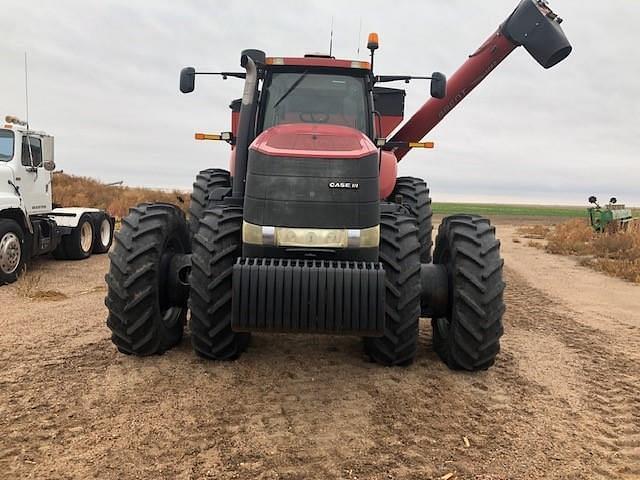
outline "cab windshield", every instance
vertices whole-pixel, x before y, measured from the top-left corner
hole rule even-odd
[[[279,124],[298,123],[330,124],[348,126],[368,134],[367,91],[364,78],[335,74],[313,73],[305,71],[296,73],[288,72],[274,72],[268,79],[263,91],[266,96],[262,122],[263,130]]]
[[[7,162],[13,159],[14,152],[14,134],[12,131],[4,129],[0,129],[0,162]]]

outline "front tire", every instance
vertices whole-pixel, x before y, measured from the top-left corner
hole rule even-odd
[[[475,215],[454,215],[444,219],[439,229],[434,256],[434,263],[445,265],[448,273],[450,303],[446,317],[432,319],[434,349],[440,357],[451,369],[473,371],[484,370],[493,365],[500,348],[500,338],[503,333],[502,317],[505,310],[503,295],[505,285],[502,279],[503,260],[500,255],[500,244],[495,235],[495,227],[491,226],[489,220]]]
[[[411,364],[416,356],[419,330],[420,302],[421,287],[420,278],[420,247],[415,219],[406,214],[405,209],[399,209],[397,205],[381,205],[379,260],[384,265],[385,275],[386,304],[385,311],[385,329],[383,337],[372,337],[364,339],[365,352],[375,362],[389,366],[402,366]]]
[[[120,352],[141,356],[163,353],[181,341],[187,310],[186,305],[171,305],[167,291],[169,263],[175,254],[185,254],[191,251],[187,224],[183,213],[175,206],[168,204],[142,204],[131,209],[127,217],[123,218],[121,228],[115,236],[115,245],[110,255],[111,263],[109,272],[106,276],[108,291],[105,303],[109,310],[107,325],[112,333],[112,340]]]
[[[199,172],[193,185],[189,210],[189,229],[192,237],[198,230],[200,221],[203,216],[205,210],[214,206],[215,202],[213,195],[214,190],[231,186],[230,174],[227,170],[221,169],[214,168],[204,170]]]
[[[432,259],[432,248],[433,244],[432,235],[432,219],[433,215],[432,210],[432,201],[430,197],[430,192],[426,182],[422,179],[414,177],[397,177],[396,184],[394,190],[389,198],[392,203],[396,201],[397,196],[401,197],[402,204],[411,214],[416,219],[420,244],[420,259],[422,263],[431,263]]]
[[[204,212],[198,231],[193,239],[193,250],[190,297],[192,346],[198,355],[212,360],[236,360],[246,348],[250,337],[248,333],[238,333],[233,331],[231,327],[232,318],[233,266],[242,253],[242,239],[241,235],[243,214],[242,208],[235,206],[220,206]]]
[[[18,223],[11,219],[0,219],[0,285],[14,283],[18,278],[24,268],[27,253],[25,246],[24,232]]]

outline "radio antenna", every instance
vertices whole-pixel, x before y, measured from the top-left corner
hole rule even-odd
[[[360,44],[362,29],[362,17],[360,17],[359,24],[359,28],[357,42],[357,54],[359,57],[360,53]]]
[[[334,18],[332,15],[331,20],[331,26],[330,39],[330,43],[329,56],[332,56],[333,35],[334,23]]]
[[[25,85],[25,97],[26,117],[27,129],[29,129],[29,111],[28,88],[28,68],[27,57],[27,53],[25,50],[24,57],[24,63]]]

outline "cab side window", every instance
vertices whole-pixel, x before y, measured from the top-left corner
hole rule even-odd
[[[42,150],[41,139],[33,137],[24,136],[22,143],[22,166],[32,166],[31,155],[33,158],[33,166],[38,167],[42,167]]]

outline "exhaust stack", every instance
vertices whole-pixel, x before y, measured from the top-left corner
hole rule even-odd
[[[509,54],[519,46],[524,46],[531,56],[545,69],[552,67],[566,58],[571,52],[572,48],[561,27],[562,19],[552,11],[545,0],[522,0],[515,10],[508,18],[462,66],[452,75],[447,84],[447,95],[442,99],[431,98],[411,117],[391,139],[391,141],[418,142],[426,135],[505,59]],[[409,152],[410,148],[397,148],[394,153],[399,161]]]

